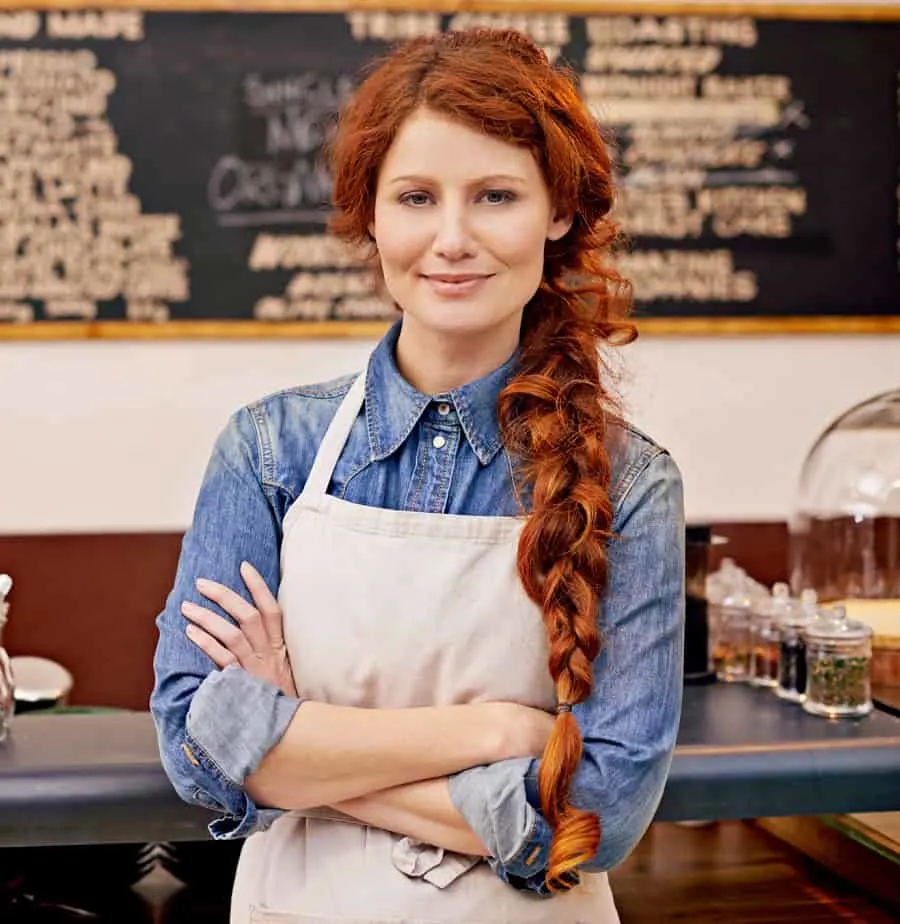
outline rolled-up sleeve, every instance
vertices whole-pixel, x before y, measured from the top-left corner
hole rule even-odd
[[[256,806],[243,790],[244,780],[281,738],[300,702],[235,666],[222,672],[185,634],[187,624],[180,607],[186,599],[224,613],[199,594],[194,583],[199,576],[218,581],[250,598],[239,572],[242,561],[249,561],[272,588],[279,586],[280,514],[284,499],[276,497],[276,489],[267,487],[261,477],[259,436],[250,412],[245,409],[234,416],[217,441],[201,486],[191,525],[184,538],[174,585],[156,625],[159,633],[154,660],[154,686],[149,705],[156,727],[163,766],[177,793],[187,802],[210,809],[220,815],[209,827],[215,838],[238,838],[269,825],[280,812]]]
[[[602,650],[594,665],[594,688],[589,699],[572,710],[585,738],[583,756],[571,790],[572,803],[601,817],[602,837],[598,853],[583,868],[587,871],[606,871],[616,866],[629,855],[649,826],[660,802],[675,746],[681,710],[684,618],[684,519],[682,478],[669,454],[657,450],[631,482],[620,501],[608,549],[609,583],[601,605]],[[451,795],[455,805],[492,854],[491,864],[501,878],[520,889],[547,895],[544,881],[551,832],[540,814],[537,787],[538,761],[507,761],[462,772],[451,779]]]

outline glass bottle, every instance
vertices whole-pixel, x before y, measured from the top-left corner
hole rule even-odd
[[[0,743],[8,736],[15,708],[14,684],[10,660],[3,646],[3,630],[7,620],[9,604],[4,600],[12,586],[12,580],[8,575],[0,574]]]
[[[780,634],[777,694],[780,698],[795,702],[803,702],[806,693],[807,677],[806,645],[805,630],[808,623],[815,613],[817,598],[816,591],[806,588],[802,593],[799,601],[789,597],[782,602],[779,618],[779,630]]]
[[[816,618],[810,621],[806,630],[807,652],[807,693],[803,708],[810,713],[831,718],[864,716],[873,710],[871,695],[872,628],[864,622],[847,618],[844,607],[837,606],[820,610]]]

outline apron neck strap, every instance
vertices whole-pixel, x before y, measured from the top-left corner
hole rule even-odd
[[[348,391],[330,424],[320,445],[304,488],[304,494],[319,497],[325,495],[337,462],[343,450],[356,419],[364,403],[367,378],[368,362]]]

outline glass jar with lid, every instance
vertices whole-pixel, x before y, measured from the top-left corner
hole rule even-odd
[[[806,627],[807,682],[804,709],[810,713],[831,718],[864,716],[873,710],[871,695],[872,627],[861,621],[847,618],[846,611],[842,606],[821,609]]]
[[[817,596],[815,590],[807,589],[802,592],[800,600],[787,596],[782,599],[779,611],[779,662],[776,692],[779,697],[794,702],[803,702],[806,694],[807,682],[807,663],[805,631],[808,623],[815,614]]]
[[[750,677],[751,636],[750,632],[752,611],[758,600],[745,576],[741,573],[729,589],[724,591],[724,597],[709,606],[711,646],[715,673],[718,680],[725,682],[747,682]]]
[[[772,596],[762,599],[753,610],[750,629],[751,641],[750,682],[753,686],[772,688],[777,687],[779,672],[780,621],[786,603],[791,599],[788,584],[780,582],[773,585]]]

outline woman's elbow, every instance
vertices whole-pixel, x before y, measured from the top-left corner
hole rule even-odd
[[[669,764],[668,759],[657,759],[650,762],[636,780],[632,780],[632,785],[623,787],[612,797],[607,796],[601,799],[595,809],[600,818],[601,832],[601,841],[597,852],[586,868],[591,871],[606,872],[621,864],[632,852],[648,830],[656,814],[663,795]]]
[[[587,872],[609,872],[627,859],[645,834],[652,820],[643,818],[626,821],[621,819],[611,820],[607,825],[601,816],[601,840],[597,853],[583,868]]]

